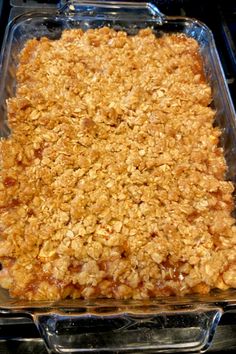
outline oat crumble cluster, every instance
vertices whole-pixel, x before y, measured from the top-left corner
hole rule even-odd
[[[148,28],[132,36],[105,27],[85,32],[78,30],[65,30],[60,39],[53,41],[46,38],[28,40],[21,54],[17,75],[18,88],[16,96],[8,100],[8,118],[12,133],[10,138],[1,141],[0,212],[0,260],[3,268],[0,273],[0,285],[10,290],[11,296],[33,300],[100,297],[120,299],[142,299],[165,295],[183,295],[191,293],[207,293],[214,288],[225,289],[236,286],[236,228],[231,212],[233,208],[233,184],[224,180],[226,165],[222,150],[218,145],[220,131],[212,125],[215,113],[209,106],[212,99],[211,90],[204,77],[198,45],[195,40],[179,34],[168,35],[158,38]]]

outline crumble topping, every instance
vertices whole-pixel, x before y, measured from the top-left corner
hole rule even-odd
[[[3,268],[0,272],[0,285],[10,291],[11,296],[33,300],[102,297],[121,299],[144,299],[149,297],[195,293],[207,293],[214,288],[225,289],[236,286],[236,234],[235,221],[231,214],[233,207],[233,184],[224,180],[226,166],[222,149],[218,145],[220,130],[213,126],[215,112],[210,106],[212,99],[211,90],[204,76],[198,42],[181,34],[165,35],[159,39],[148,28],[133,36],[104,27],[99,29],[64,31],[60,39],[53,41],[46,38],[28,40],[21,54],[17,75],[17,95],[8,100],[8,118],[12,133],[10,138],[0,141],[1,161],[0,188],[0,260]]]

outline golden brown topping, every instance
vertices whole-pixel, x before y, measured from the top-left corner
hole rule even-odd
[[[222,150],[218,145],[220,130],[212,125],[215,113],[209,106],[212,99],[211,90],[205,79],[197,42],[193,39],[177,34],[157,38],[150,29],[145,29],[133,36],[104,27],[99,29],[64,31],[60,40],[51,41],[46,38],[29,40],[21,54],[17,75],[18,83],[16,96],[8,100],[8,113],[12,134],[9,140],[1,140],[0,211],[1,246],[0,258],[3,268],[0,272],[0,285],[9,289],[11,295],[32,300],[88,297],[128,298],[141,299],[162,295],[182,295],[194,292],[205,293],[216,287],[223,289],[235,286],[236,228],[231,213],[233,206],[233,183],[224,181],[226,166]]]

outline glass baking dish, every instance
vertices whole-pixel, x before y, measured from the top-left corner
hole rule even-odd
[[[219,321],[224,313],[236,310],[236,290],[222,292],[216,291],[204,296],[195,295],[181,298],[174,297],[162,298],[140,301],[120,301],[108,299],[88,300],[69,300],[58,302],[29,302],[10,298],[6,290],[0,289],[0,316],[27,317],[33,320],[46,343],[48,350],[58,353],[123,352],[127,353],[186,352],[204,352],[209,348]],[[34,37],[38,38],[45,36],[51,39],[58,39],[64,29],[77,28],[87,29],[105,26],[110,26],[118,30],[122,29],[131,35],[136,33],[142,28],[151,27],[156,35],[176,32],[183,33],[196,39],[199,43],[206,76],[212,88],[213,96],[213,106],[217,112],[215,123],[222,129],[221,145],[223,146],[228,168],[226,179],[236,182],[236,130],[235,113],[211,31],[202,23],[196,20],[182,17],[165,17],[152,2],[90,1],[82,1],[62,1],[59,10],[51,8],[45,10],[28,13],[15,18],[7,28],[0,59],[0,137],[7,137],[10,132],[7,123],[6,100],[15,94],[16,82],[15,77],[18,61],[18,55],[27,40]]]

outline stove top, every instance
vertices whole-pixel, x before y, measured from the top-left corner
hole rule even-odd
[[[236,0],[215,0],[213,5],[211,1],[203,0],[159,0],[153,1],[165,15],[174,16],[178,15],[195,18],[203,22],[212,30],[223,67],[234,105],[236,106]],[[33,322],[29,319],[19,317],[19,318],[0,317],[0,354],[13,354],[22,353],[27,354],[31,353],[46,354],[47,352],[43,342]],[[37,8],[57,6],[57,1],[53,0],[49,1],[40,0],[36,1],[30,0],[0,0],[0,46],[3,38],[5,28],[10,18],[13,18],[23,12]],[[223,316],[218,327],[209,353],[227,353],[236,351],[236,314],[232,313]]]

